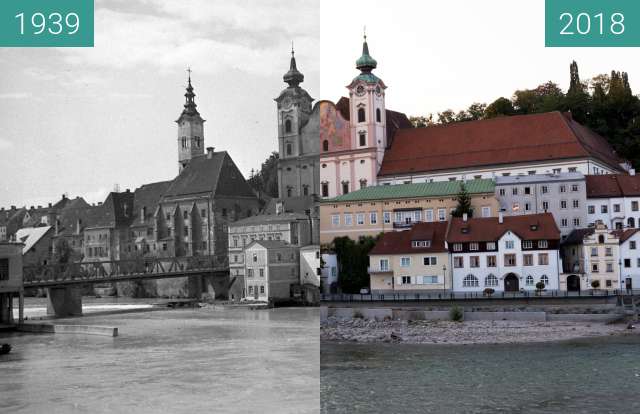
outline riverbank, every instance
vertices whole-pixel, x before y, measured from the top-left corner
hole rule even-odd
[[[378,343],[391,342],[415,344],[512,344],[556,341],[614,335],[623,335],[636,334],[636,330],[627,329],[627,323],[608,324],[596,322],[539,321],[470,321],[458,322],[438,320],[434,321],[413,321],[391,320],[381,321],[362,319],[343,319],[330,317],[320,325],[320,341],[334,342]]]

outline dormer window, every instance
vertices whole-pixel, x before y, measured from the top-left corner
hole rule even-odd
[[[479,249],[479,243],[477,242],[471,242],[469,245],[469,250],[472,251],[478,251]]]
[[[462,243],[454,243],[453,246],[453,251],[457,252],[461,252],[463,248]]]
[[[363,108],[358,108],[358,112],[357,110],[358,116],[358,122],[361,123],[366,122],[365,109]]]
[[[533,242],[530,240],[526,240],[522,242],[522,245],[523,249],[532,249],[533,247]]]
[[[287,119],[285,122],[285,133],[291,133],[292,129],[292,125],[291,120]]]
[[[462,227],[461,229],[461,233],[465,234],[469,233],[469,227]]]
[[[429,240],[416,240],[412,241],[412,247],[415,248],[429,248],[431,245],[431,241]]]
[[[538,247],[541,248],[548,248],[548,241],[546,240],[539,240],[538,243]]]
[[[530,227],[531,230],[533,231],[537,231],[538,229],[538,225],[536,224],[532,224]]]

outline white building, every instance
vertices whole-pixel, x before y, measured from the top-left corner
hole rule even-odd
[[[250,243],[244,251],[245,275],[245,298],[260,301],[274,301],[289,300],[295,287],[299,285],[299,247],[288,245],[283,240],[258,240]]]
[[[332,252],[323,252],[321,256],[322,257],[321,278],[322,293],[326,294],[333,293],[337,293],[337,288],[339,273],[338,263],[336,254]]]
[[[320,254],[320,249],[319,245],[309,245],[300,248],[300,285],[312,285],[318,287],[320,286],[320,269],[321,265]]]
[[[586,176],[587,192],[587,222],[592,225],[599,221],[603,223],[610,229],[635,228],[640,226],[640,176],[635,175],[635,170],[629,170],[630,174],[619,174],[603,176]]]
[[[456,218],[452,219],[447,239],[450,256],[454,291],[473,292],[480,292],[488,288],[497,291],[516,292],[522,290],[535,290],[537,282],[543,282],[546,290],[557,290],[559,286],[559,277],[560,263],[558,249],[560,238],[560,233],[551,214],[546,213],[533,215],[490,218]]]
[[[624,289],[628,290],[640,288],[640,230],[636,229],[629,229],[625,230],[618,230],[619,234],[620,245],[619,249],[620,255],[620,289]]]

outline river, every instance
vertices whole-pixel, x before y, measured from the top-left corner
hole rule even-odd
[[[84,324],[119,327],[119,336],[115,338],[89,335],[0,333],[0,341],[13,344],[12,354],[0,356],[0,413],[300,413],[319,413],[319,313],[317,308],[285,308],[266,310],[229,309],[219,310],[203,308],[88,316],[58,320],[54,323]],[[84,306],[99,306],[94,302]]]
[[[640,413],[640,334],[626,337],[609,337],[562,342],[513,345],[447,345],[355,344],[321,343],[321,389],[322,413],[525,413],[537,414],[564,413]]]

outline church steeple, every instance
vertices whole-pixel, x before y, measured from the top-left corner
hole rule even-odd
[[[364,34],[364,38],[361,57],[357,59],[356,64],[356,68],[360,70],[363,73],[369,73],[377,67],[377,61],[370,56],[367,40],[366,34]]]
[[[304,75],[299,71],[297,69],[295,57],[295,53],[293,48],[293,44],[292,44],[290,64],[290,68],[288,72],[282,77],[285,83],[289,84],[289,87],[296,87],[304,81]]]
[[[185,167],[193,157],[204,154],[204,136],[203,125],[205,121],[199,114],[195,100],[195,96],[194,89],[191,82],[191,68],[187,69],[188,75],[188,84],[186,88],[184,109],[176,122],[178,125],[178,134],[179,172]]]
[[[190,75],[192,70],[189,68],[187,69],[188,75],[188,85],[186,89],[184,109],[182,114],[191,116],[195,115],[199,115],[195,101],[195,96],[194,89],[191,83],[191,79]]]

